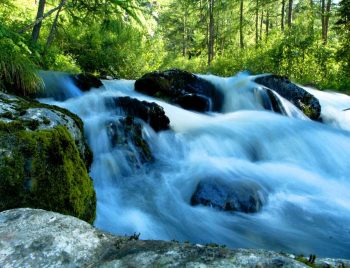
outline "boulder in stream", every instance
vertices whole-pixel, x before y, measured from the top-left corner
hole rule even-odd
[[[100,79],[93,75],[94,74],[86,73],[80,73],[82,74],[73,75],[71,76],[75,85],[82,91],[87,91],[91,89],[92,88],[98,88],[102,86],[103,86],[103,84]]]
[[[208,206],[225,211],[235,211],[247,213],[252,213],[260,211],[266,199],[266,193],[258,184],[251,181],[228,181],[216,178],[206,178],[199,183],[191,199],[191,205],[201,205]]]
[[[177,104],[185,109],[201,112],[212,111],[220,111],[222,107],[224,97],[222,93],[215,88],[210,82],[186,71],[176,69],[173,69],[162,72],[155,72],[147,73],[135,82],[135,90],[151,96],[158,97],[173,104]]]
[[[153,102],[152,103],[128,97],[120,97],[112,99],[112,105],[114,105],[122,111],[125,115],[130,116],[136,117],[141,119],[147,123],[156,131],[166,130],[169,129],[169,125],[170,121],[166,115],[163,108],[159,105]],[[108,99],[106,104],[111,104]]]
[[[255,79],[255,82],[266,87],[270,88],[289,101],[302,111],[308,117],[313,120],[320,120],[321,106],[318,99],[304,89],[291,82],[288,78],[276,75],[266,75],[264,76],[260,76]]]
[[[96,199],[92,181],[88,174],[88,170],[92,162],[92,154],[83,135],[83,124],[79,117],[64,109],[58,107],[27,100],[0,92],[0,211],[21,207],[41,208],[72,215],[93,223],[96,207]]]

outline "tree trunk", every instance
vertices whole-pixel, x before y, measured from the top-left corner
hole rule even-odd
[[[327,0],[326,11],[326,13],[324,19],[324,36],[323,41],[325,45],[327,44],[328,40],[329,21],[330,14],[332,1],[331,0]]]
[[[266,41],[268,40],[269,32],[270,20],[269,7],[267,4],[266,13]]]
[[[324,43],[325,41],[325,0],[321,0],[321,15],[322,31],[322,39]]]
[[[289,0],[288,11],[288,27],[291,27],[292,23],[292,19],[293,5],[293,0]]]
[[[40,22],[34,25],[32,32],[32,39],[33,43],[36,43],[39,37],[42,24],[42,21],[40,21]],[[46,0],[40,0],[39,2],[38,9],[36,17],[36,21],[43,17],[44,13],[45,6],[46,2]]]
[[[243,49],[244,47],[244,42],[243,37],[244,39],[243,32],[243,0],[240,0],[240,48]]]
[[[281,30],[284,31],[285,14],[285,0],[282,0],[281,16]]]
[[[209,33],[208,52],[208,65],[210,65],[214,57],[214,18],[214,13],[213,15],[214,7],[214,0],[209,0]]]
[[[52,9],[43,15],[42,17],[38,18],[32,23],[26,26],[17,32],[20,34],[22,34],[27,31],[31,29],[43,21],[43,20],[51,15],[63,6],[66,2],[62,3],[58,6]]]
[[[262,36],[263,24],[264,15],[264,11],[262,8],[261,12],[260,23],[260,42],[262,40]]]
[[[183,44],[182,53],[183,57],[185,57],[187,52],[187,9],[186,9],[184,14],[183,23]]]
[[[44,52],[44,56],[45,55],[48,49],[53,41],[54,37],[57,27],[58,19],[61,11],[64,5],[67,0],[61,0],[61,2],[59,6],[59,8],[57,12],[53,23],[48,37],[47,40]]]
[[[259,0],[256,0],[256,7],[255,22],[255,29],[256,35],[255,37],[256,41],[256,45],[258,44],[259,40]]]

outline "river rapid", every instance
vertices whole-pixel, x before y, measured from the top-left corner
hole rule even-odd
[[[69,98],[63,101],[45,99],[41,101],[66,108],[80,116],[84,122],[87,140],[94,154],[94,159],[90,174],[93,179],[97,197],[97,217],[94,225],[102,230],[121,235],[141,234],[140,239],[152,239],[188,241],[195,243],[212,243],[223,244],[229,247],[261,248],[298,254],[350,258],[350,111],[343,111],[350,108],[350,97],[339,93],[323,92],[310,88],[304,88],[320,100],[323,123],[311,121],[286,99],[279,97],[288,116],[284,116],[266,110],[263,104],[264,94],[258,90],[249,75],[239,74],[229,78],[206,75],[200,76],[216,86],[224,95],[224,106],[221,113],[199,113],[186,110],[134,91],[134,81],[120,80],[104,81],[104,87],[81,93],[67,78],[61,82]],[[126,96],[156,103],[163,107],[170,120],[171,129],[157,133],[145,123],[143,127],[143,136],[149,145],[154,159],[153,163],[140,164],[136,167],[128,162],[126,152],[113,147],[107,133],[108,122],[123,115],[122,111],[107,105],[105,99]],[[203,206],[191,206],[191,197],[200,181],[218,177],[228,183],[246,181],[252,182],[260,187],[264,193],[262,210],[256,213],[226,212]],[[134,149],[130,143],[130,152]]]

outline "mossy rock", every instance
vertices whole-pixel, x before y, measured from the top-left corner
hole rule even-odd
[[[93,160],[93,156],[84,136],[84,128],[82,120],[75,114],[63,108],[57,106],[45,104],[34,100],[11,95],[0,92],[0,121],[7,122],[14,122],[18,121],[20,125],[24,125],[29,130],[36,130],[51,129],[56,126],[61,125],[65,126],[74,139],[81,156],[85,163],[88,170],[91,165]]]
[[[91,223],[94,221],[96,208],[96,199],[92,181],[89,176],[84,162],[71,135],[64,126],[59,126],[49,129],[31,131],[19,121],[14,121],[10,123],[0,122],[0,197],[0,211],[16,208],[23,207],[39,208],[59,212],[65,214],[72,215]]]
[[[258,76],[254,81],[259,84],[273,90],[296,106],[299,109],[308,117],[313,120],[319,121],[321,113],[321,106],[318,99],[304,89],[293,83],[286,77],[275,75],[266,75],[264,76]]]

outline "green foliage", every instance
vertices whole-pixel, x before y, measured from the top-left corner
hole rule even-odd
[[[81,73],[82,71],[81,67],[79,65],[73,56],[69,54],[64,54],[56,47],[52,47],[47,51],[43,60],[42,67],[43,65],[44,69],[49,69],[55,71],[59,71],[66,72],[74,74],[75,73]]]
[[[115,0],[68,1],[58,16],[53,42],[48,45],[48,36],[51,31],[56,13],[44,20],[39,40],[35,45],[31,43],[31,37],[29,32],[20,37],[15,32],[32,22],[35,16],[37,6],[33,4],[24,4],[18,0],[8,1],[0,8],[1,33],[6,26],[7,31],[6,38],[0,44],[0,53],[5,62],[2,77],[6,77],[13,85],[15,80],[21,86],[26,85],[28,89],[18,90],[21,94],[33,91],[35,77],[33,73],[36,66],[43,69],[72,72],[86,72],[123,78],[134,79],[147,72],[159,69],[179,68],[202,73],[210,72],[219,75],[232,75],[240,71],[247,70],[253,73],[274,73],[287,76],[296,82],[313,85],[322,88],[350,91],[350,51],[349,0],[343,0],[337,5],[332,5],[331,10],[323,16],[329,18],[328,43],[324,41],[319,2],[306,0],[294,1],[291,26],[287,25],[287,15],[289,8],[285,6],[284,30],[281,29],[281,1],[244,1],[242,28],[244,39],[244,49],[240,48],[240,8],[239,1],[214,1],[214,59],[208,67],[209,13],[206,1],[176,0],[162,0],[158,1],[136,0],[131,1]],[[46,12],[58,5],[59,1],[47,1]],[[21,79],[9,70],[21,69]],[[4,51],[9,51],[16,56],[6,56],[12,54]],[[5,87],[3,78],[1,87]]]
[[[49,130],[45,130],[27,131],[24,122],[18,121],[14,121],[11,123],[0,123],[0,139],[1,143],[0,164],[0,174],[2,174],[0,182],[0,193],[1,197],[0,206],[0,211],[20,207],[28,207],[45,209],[75,216],[89,222],[93,222],[95,215],[95,208],[96,202],[92,182],[88,175],[85,165],[80,156],[75,144],[68,131],[62,126]]]
[[[18,95],[25,96],[33,94],[42,89],[43,85],[41,80],[37,75],[35,66],[31,57],[32,52],[19,36],[9,31],[0,25],[0,90],[7,91]]]
[[[339,19],[336,24],[336,29],[340,36],[340,47],[337,52],[337,59],[342,63],[342,67],[343,77],[347,77],[347,82],[350,83],[350,77],[349,79],[350,69],[350,0],[342,0],[339,4],[340,6],[338,12]]]

